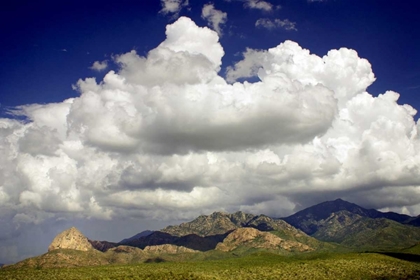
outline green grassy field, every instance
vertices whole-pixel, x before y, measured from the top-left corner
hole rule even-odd
[[[372,253],[322,254],[308,254],[286,257],[268,253],[255,253],[255,254],[239,258],[231,258],[220,260],[174,262],[154,262],[126,265],[115,265],[71,268],[13,269],[0,269],[0,279],[420,279],[420,263],[407,261],[381,254]]]

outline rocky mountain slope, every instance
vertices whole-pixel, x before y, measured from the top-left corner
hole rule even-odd
[[[169,244],[153,246],[147,246],[143,249],[122,245],[110,248],[105,253],[94,248],[88,240],[80,231],[73,227],[57,235],[49,247],[48,252],[40,256],[24,260],[9,267],[11,268],[32,267],[40,268],[61,267],[93,266],[97,265],[118,264],[124,264],[136,262],[142,262],[153,259],[160,256],[164,256],[168,259],[173,259],[180,255],[185,254],[193,255],[200,252],[185,247]]]
[[[253,215],[238,211],[238,212],[231,214],[219,212],[215,212],[210,215],[202,215],[190,222],[184,223],[177,226],[169,226],[159,231],[153,232],[152,234],[125,242],[122,244],[140,248],[144,248],[149,245],[173,244],[201,251],[208,251],[216,248],[217,244],[225,239],[232,231],[242,228],[254,228],[260,231],[269,231],[283,239],[302,243],[314,248],[324,247],[323,243],[295,228],[281,219],[273,219],[264,215]]]
[[[93,247],[89,241],[79,230],[74,227],[69,229],[62,232],[55,237],[52,242],[48,248],[48,251],[51,251],[59,249],[72,249],[80,251],[88,251],[93,249]]]
[[[406,248],[414,245],[420,241],[420,228],[402,224],[388,219],[382,218],[373,219],[349,212],[344,210],[333,213],[327,219],[318,221],[317,225],[318,229],[312,236],[320,240],[339,243],[345,246],[355,248],[362,248],[368,250]]]
[[[239,211],[237,213],[231,214],[219,212],[215,212],[210,215],[202,215],[190,222],[184,223],[177,226],[169,226],[161,230],[161,232],[165,232],[170,234],[174,236],[184,236],[190,234],[195,234],[201,236],[208,236],[215,235],[224,234],[229,231],[245,226],[251,219],[256,216]]]
[[[216,250],[224,251],[226,252],[233,251],[239,249],[243,250],[256,249],[265,249],[271,251],[276,251],[280,253],[299,252],[313,251],[314,249],[305,244],[300,243],[295,241],[286,240],[268,232],[263,232],[253,228],[238,228],[230,233],[222,242],[217,245]]]
[[[398,222],[398,223],[409,224],[413,222],[415,218],[407,215],[390,212],[384,213],[374,209],[366,209],[355,204],[340,199],[336,199],[338,200],[324,202],[307,208],[296,213],[288,217],[282,218],[286,222],[310,235],[314,234],[318,229],[320,221],[328,218],[332,214],[344,210],[357,215],[364,217],[376,219],[379,218],[384,218]]]
[[[294,241],[305,244],[315,249],[319,249],[326,248],[332,249],[333,245],[327,244],[316,239],[308,235],[302,231],[292,226],[286,222],[280,219],[274,219],[264,215],[256,216],[246,224],[247,227],[251,227],[257,229],[261,231],[269,232],[280,237],[281,238],[287,240]]]
[[[159,231],[148,231],[137,234],[118,243],[89,240],[75,228],[70,228],[57,235],[49,247],[46,254],[20,262],[12,267],[68,267],[86,265],[123,264],[160,260],[208,259],[243,255],[258,251],[267,251],[284,255],[314,251],[369,250],[405,248],[418,244],[420,240],[420,228],[399,223],[394,219],[406,223],[416,221],[416,218],[394,213],[383,213],[376,210],[365,209],[355,204],[338,199],[310,207],[284,219],[274,219],[264,215],[255,215],[239,212],[231,214],[219,212],[200,216],[192,221],[167,227]],[[391,217],[393,221],[382,216]],[[289,223],[294,223],[298,228]]]

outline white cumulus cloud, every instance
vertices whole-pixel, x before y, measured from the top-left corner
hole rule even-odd
[[[219,10],[215,9],[213,4],[207,4],[203,6],[202,11],[202,18],[206,20],[208,23],[208,25],[212,27],[212,29],[216,31],[219,35],[220,36],[222,35],[222,31],[221,26],[223,24],[227,21],[227,13],[223,12]]]
[[[291,41],[286,41],[267,50],[246,49],[242,60],[229,67],[225,77],[220,72],[224,52],[216,32],[206,27],[199,27],[190,19],[182,17],[166,28],[166,39],[144,57],[133,51],[115,56],[115,62],[121,67],[116,71],[109,71],[101,82],[89,77],[79,80],[76,87],[81,96],[57,103],[21,105],[13,110],[13,114],[25,117],[25,121],[9,118],[0,118],[0,224],[0,240],[6,240],[0,248],[0,259],[8,254],[17,259],[28,254],[14,236],[40,227],[58,229],[71,222],[90,219],[85,227],[107,219],[107,225],[116,225],[124,219],[141,219],[174,221],[190,218],[216,210],[234,211],[238,210],[253,211],[278,217],[290,214],[296,208],[339,197],[371,207],[394,209],[417,215],[420,208],[420,153],[419,124],[414,118],[416,109],[398,103],[399,94],[390,90],[376,97],[366,91],[375,79],[370,63],[359,56],[356,51],[345,48],[330,51],[321,58]],[[257,78],[257,82],[246,82],[249,77]]]
[[[105,59],[105,61],[95,61],[92,65],[92,66],[88,67],[91,69],[100,72],[98,71],[103,71],[108,67],[108,63]]]

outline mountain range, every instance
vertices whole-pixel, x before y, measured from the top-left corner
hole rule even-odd
[[[209,215],[202,215],[189,222],[166,227],[158,231],[144,231],[117,243],[105,241],[90,240],[75,228],[68,229],[55,237],[46,254],[17,263],[13,267],[64,267],[84,265],[96,265],[169,260],[206,259],[240,256],[259,251],[266,251],[283,255],[322,251],[337,251],[388,250],[414,248],[420,241],[420,228],[416,227],[419,218],[391,212],[384,213],[373,209],[367,209],[340,199],[328,201],[305,209],[285,218],[272,218],[265,215],[257,215],[241,212],[231,213],[215,212]]]
[[[355,204],[339,199],[332,201],[328,201],[309,207],[294,214],[288,217],[282,218],[282,219],[295,227],[300,229],[310,235],[314,234],[317,231],[319,222],[327,219],[332,214],[344,210],[362,217],[370,218],[374,219],[381,218],[389,219],[402,224],[420,226],[420,217],[412,217],[404,214],[400,214],[393,212],[383,212],[373,209],[366,209]]]

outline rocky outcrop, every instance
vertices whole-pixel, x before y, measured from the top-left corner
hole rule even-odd
[[[197,218],[191,222],[183,223],[177,226],[169,226],[160,231],[165,232],[170,234],[174,236],[184,236],[190,234],[195,234],[201,236],[205,236],[225,234],[227,232],[245,226],[249,221],[256,216],[239,211],[238,212],[231,214],[220,212],[215,212],[210,215],[202,215]]]
[[[225,251],[225,252],[232,251],[241,246],[245,247],[254,248],[258,248],[276,250],[283,250],[291,252],[300,252],[311,251],[314,249],[306,245],[295,241],[285,240],[273,234],[266,232],[262,232],[256,229],[252,228],[240,228],[235,230],[227,236],[223,242],[217,245],[216,250]]]
[[[87,251],[93,249],[93,247],[87,238],[77,229],[77,228],[73,227],[66,230],[57,235],[52,242],[48,248],[48,251],[51,251],[59,249],[70,249],[82,251]]]
[[[156,254],[170,254],[189,253],[196,253],[200,251],[193,250],[182,246],[178,246],[170,244],[163,244],[165,245],[161,245],[149,246],[145,247],[143,251],[147,253]]]

